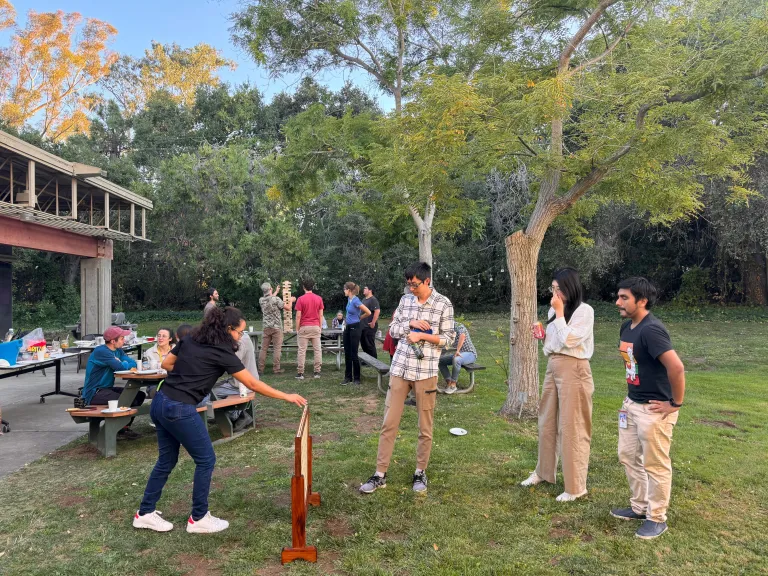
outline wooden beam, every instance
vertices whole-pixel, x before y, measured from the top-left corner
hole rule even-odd
[[[109,193],[104,193],[104,227],[109,230],[110,226],[110,215],[109,210],[110,212],[109,203],[110,205]]]
[[[56,199],[56,208],[55,212],[56,216],[59,216],[59,190],[58,179],[56,179],[55,191]]]
[[[144,240],[146,237],[146,209],[142,207],[142,214],[141,212],[142,218],[142,232],[141,236]]]
[[[13,163],[11,160],[10,169],[10,203],[14,205],[14,178],[13,167]]]
[[[34,209],[36,205],[35,177],[35,163],[32,159],[28,161],[27,183],[28,205],[30,208]]]
[[[71,219],[76,220],[78,219],[78,195],[77,182],[76,178],[71,178],[71,206],[70,215]]]
[[[130,205],[130,227],[129,232],[131,236],[135,236],[135,206],[132,202]]]
[[[104,251],[104,240],[94,237],[84,236],[70,232],[12,218],[0,216],[0,244],[45,251],[61,253],[90,258],[102,257],[112,259],[111,250]]]

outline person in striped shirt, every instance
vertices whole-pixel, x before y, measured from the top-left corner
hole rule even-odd
[[[408,267],[404,274],[407,286],[412,294],[402,297],[389,328],[390,335],[399,341],[390,366],[390,378],[378,448],[376,472],[358,489],[363,493],[371,493],[386,486],[386,474],[391,458],[406,398],[409,392],[413,390],[419,417],[419,429],[416,470],[413,479],[413,490],[418,493],[425,493],[427,489],[426,471],[432,447],[433,417],[436,400],[439,358],[442,349],[455,340],[454,313],[451,301],[432,287],[431,268],[427,263],[419,262]]]

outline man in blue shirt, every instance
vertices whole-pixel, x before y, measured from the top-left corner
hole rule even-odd
[[[82,394],[86,404],[101,405],[107,405],[109,400],[118,400],[124,388],[114,387],[114,375],[115,371],[134,369],[138,366],[136,361],[128,357],[122,349],[125,337],[131,333],[116,326],[110,326],[103,334],[105,344],[96,347],[89,357]],[[119,432],[119,436],[129,439],[139,438],[139,434],[131,430],[132,418],[128,425]],[[146,393],[139,391],[131,406],[138,406],[142,404]]]

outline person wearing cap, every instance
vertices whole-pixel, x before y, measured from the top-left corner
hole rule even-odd
[[[95,347],[88,360],[82,396],[86,404],[101,405],[107,405],[109,400],[118,400],[124,388],[114,387],[115,371],[137,369],[137,364],[135,360],[128,357],[122,349],[125,337],[131,333],[117,326],[111,326],[102,334],[106,344]],[[128,439],[136,439],[139,435],[129,429],[133,419],[117,434]],[[145,392],[139,391],[131,405],[140,406],[145,398]]]

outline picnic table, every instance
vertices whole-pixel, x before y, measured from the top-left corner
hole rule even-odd
[[[87,361],[91,353],[96,346],[95,341],[87,341],[89,342],[93,342],[93,344],[83,344],[84,341],[78,341],[82,344],[76,344],[68,348],[68,350],[77,351],[84,354],[79,358],[78,365],[78,371],[83,368],[82,364]],[[150,348],[156,343],[153,341],[141,341],[123,346],[122,350],[127,354],[135,351],[137,359],[140,362],[143,353],[144,347]]]
[[[40,395],[40,403],[44,403],[47,396],[56,395],[61,395],[73,397],[79,397],[75,394],[61,390],[61,367],[62,361],[68,358],[79,358],[81,352],[68,352],[54,355],[42,361],[36,360],[20,361],[16,364],[9,367],[0,367],[0,379],[8,378],[22,374],[33,372],[37,370],[53,367],[55,368],[55,380],[54,391]]]
[[[321,351],[331,353],[336,356],[337,371],[341,369],[341,357],[343,353],[343,346],[342,339],[343,331],[340,329],[323,329],[321,332]],[[297,331],[292,331],[284,333],[282,349],[298,349],[297,335]],[[258,357],[260,349],[259,341],[263,336],[263,331],[254,331],[252,332],[247,332],[253,342],[256,356]],[[311,344],[308,349],[311,349]]]

